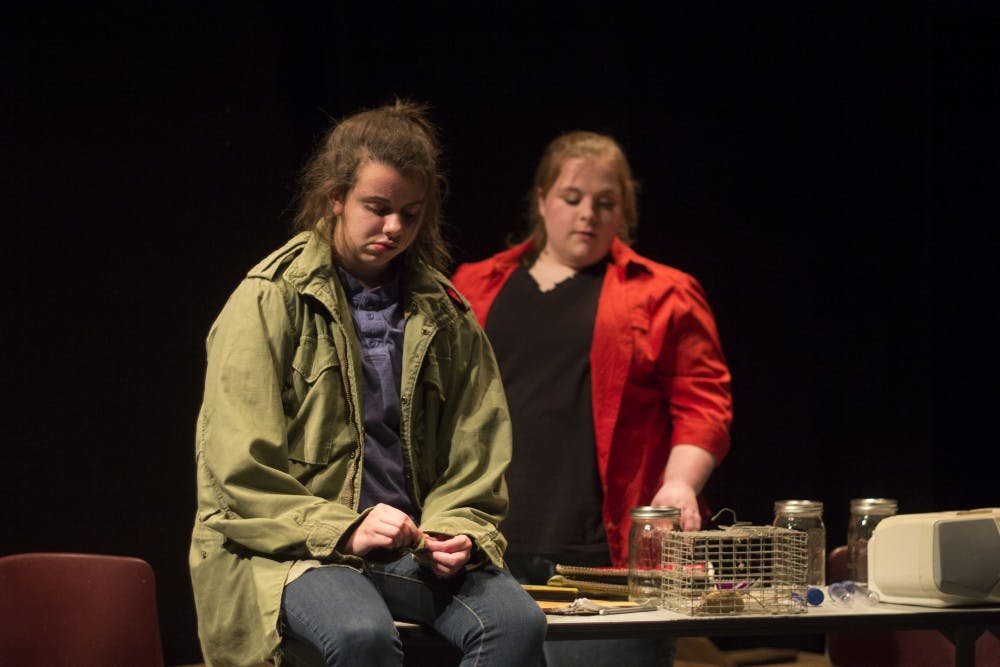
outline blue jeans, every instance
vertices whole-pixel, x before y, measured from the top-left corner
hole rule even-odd
[[[293,665],[311,664],[336,665],[402,665],[402,645],[392,620],[412,621],[433,628],[461,652],[461,666],[493,666],[532,665],[538,663],[548,622],[537,604],[507,571],[488,565],[442,581],[407,556],[387,564],[366,563],[363,573],[344,566],[328,566],[310,570],[285,587],[282,608],[284,642],[281,646]]]

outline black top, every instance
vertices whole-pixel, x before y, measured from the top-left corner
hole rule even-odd
[[[485,328],[497,357],[511,414],[513,430],[513,459],[507,475],[511,510],[500,528],[509,542],[510,554],[534,554],[558,558],[562,562],[576,560],[574,553],[587,562],[607,560],[608,548],[602,517],[603,495],[596,460],[589,358],[597,307],[606,266],[603,262],[543,292],[524,266],[518,267],[501,290],[489,311]]]

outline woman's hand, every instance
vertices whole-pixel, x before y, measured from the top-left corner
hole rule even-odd
[[[433,534],[425,534],[424,544],[426,548],[434,574],[440,578],[450,578],[460,571],[471,558],[473,545],[471,538],[463,534],[452,536]]]
[[[681,530],[688,531],[698,531],[701,526],[701,517],[695,489],[689,485],[676,480],[666,482],[662,485],[653,498],[651,505],[656,506],[673,507],[681,509]]]
[[[363,556],[372,550],[378,548],[391,550],[409,546],[415,546],[420,540],[421,532],[407,514],[391,506],[381,503],[373,507],[344,543],[344,552],[350,555]]]
[[[704,448],[688,444],[677,444],[672,449],[664,473],[662,485],[653,497],[651,505],[675,507],[681,509],[681,529],[685,531],[698,531],[701,527],[701,516],[697,496],[710,476],[715,466],[714,456]]]

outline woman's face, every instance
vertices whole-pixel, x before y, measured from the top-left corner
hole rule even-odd
[[[420,182],[402,175],[395,169],[379,162],[366,162],[359,168],[355,184],[342,199],[334,197],[332,209],[337,221],[332,237],[333,248],[343,267],[366,286],[380,285],[390,278],[390,262],[405,251],[415,241],[422,217],[422,205],[426,190]]]
[[[544,252],[558,263],[576,269],[581,269],[600,261],[607,253],[624,220],[620,179],[611,160],[600,158],[571,158],[564,161],[558,177],[547,193],[539,193],[539,211],[543,219],[547,238]]]

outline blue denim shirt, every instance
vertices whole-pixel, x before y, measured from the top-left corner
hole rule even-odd
[[[400,387],[404,316],[399,296],[399,284],[397,279],[378,287],[367,289],[357,279],[338,267],[360,346],[363,369],[363,418],[365,442],[362,485],[358,511],[382,502],[406,512],[417,522],[416,508],[407,491],[400,434]]]

